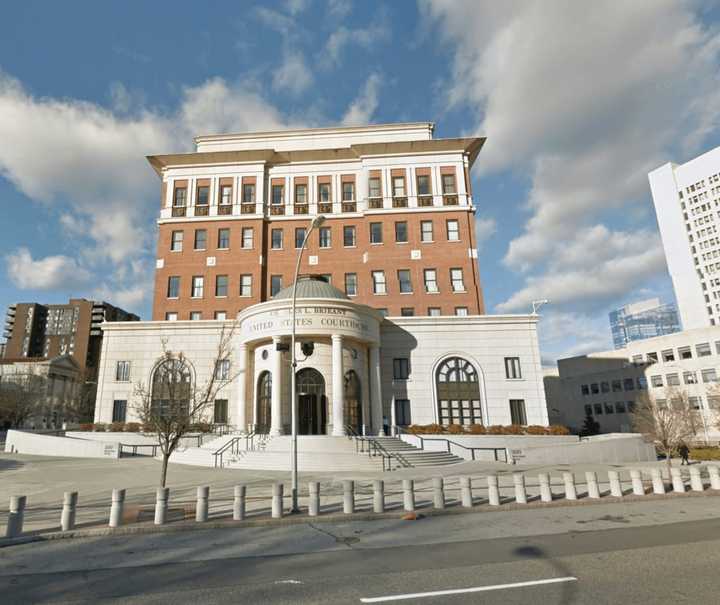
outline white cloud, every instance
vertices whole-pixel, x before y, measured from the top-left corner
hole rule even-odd
[[[336,66],[340,64],[342,56],[348,47],[355,46],[369,50],[389,37],[390,31],[386,14],[382,12],[367,28],[348,28],[342,25],[330,35],[320,58],[320,64],[326,68]]]
[[[286,91],[294,95],[298,95],[304,92],[312,85],[314,78],[312,73],[306,63],[303,55],[299,52],[287,52],[284,56],[283,62],[280,67],[273,72],[272,77],[272,85],[274,90],[281,91]]]
[[[290,14],[294,16],[298,14],[307,10],[310,5],[310,0],[286,0],[285,4],[287,9]]]
[[[352,2],[349,0],[328,0],[328,13],[332,16],[338,19],[342,19],[346,17],[352,10]]]
[[[6,271],[10,279],[17,288],[24,289],[51,290],[56,289],[67,290],[76,287],[87,285],[91,277],[90,273],[79,265],[74,259],[63,255],[48,256],[44,258],[34,259],[27,248],[21,247],[14,252],[6,256]]]
[[[379,74],[374,73],[369,76],[363,89],[359,96],[351,102],[342,119],[342,124],[348,126],[352,126],[368,124],[371,120],[373,115],[379,104],[379,89],[382,83],[382,79]]]
[[[478,218],[475,225],[476,237],[476,244],[478,249],[482,248],[483,244],[497,232],[497,224],[495,218]]]

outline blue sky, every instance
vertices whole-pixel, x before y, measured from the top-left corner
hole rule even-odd
[[[512,2],[429,0],[381,3],[340,0],[295,0],[260,3],[134,2],[26,2],[3,7],[6,30],[0,40],[0,307],[22,300],[61,301],[71,295],[102,298],[149,317],[159,183],[143,156],[190,149],[192,135],[272,128],[430,120],[436,123],[436,137],[479,134],[489,137],[473,172],[480,250],[480,270],[489,312],[526,312],[532,299],[550,298],[540,327],[544,359],[612,347],[606,313],[612,308],[650,295],[673,300],[647,184],[647,171],[667,161],[682,162],[718,144],[719,67],[718,6],[711,2],[646,1],[622,2]]]

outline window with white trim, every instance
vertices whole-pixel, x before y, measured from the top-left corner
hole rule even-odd
[[[452,288],[453,292],[465,292],[465,286],[463,278],[463,272],[461,268],[450,268],[450,273]]]
[[[387,294],[385,276],[384,271],[372,271],[371,275],[373,284],[373,294]]]

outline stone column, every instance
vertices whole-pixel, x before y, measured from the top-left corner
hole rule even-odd
[[[370,432],[381,436],[383,432],[383,413],[381,383],[380,362],[380,350],[378,344],[372,344],[369,348],[369,367],[370,383],[371,417],[371,427]]]
[[[243,343],[237,346],[237,355],[238,361],[236,385],[236,403],[235,424],[237,429],[246,433],[247,427],[246,411],[247,403],[246,397],[247,389],[247,371],[248,365],[247,360],[248,356],[247,354],[248,346]]]
[[[275,336],[273,339],[273,349],[272,353],[273,357],[272,372],[271,412],[271,425],[269,431],[269,435],[282,435],[282,411],[281,398],[283,381],[282,370],[282,352],[277,350],[277,345],[281,343],[281,337]]]
[[[371,434],[371,422],[372,418],[370,410],[370,393],[369,374],[366,372],[360,372],[364,375],[361,384],[361,394],[362,416],[362,434],[367,435]]]
[[[346,433],[345,429],[344,408],[344,388],[343,355],[343,336],[334,333],[332,336],[332,436],[344,436]]]

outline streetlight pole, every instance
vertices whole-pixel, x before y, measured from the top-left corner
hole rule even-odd
[[[297,418],[296,371],[297,362],[296,357],[296,298],[297,284],[303,251],[313,230],[325,222],[325,215],[318,215],[313,219],[305,236],[298,254],[294,276],[292,298],[291,327],[291,438],[291,465],[292,503],[290,513],[299,513],[298,500],[298,475],[297,452],[297,439],[298,433]]]

